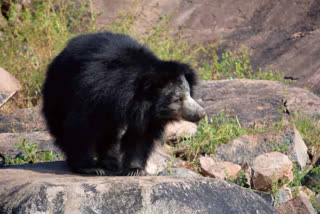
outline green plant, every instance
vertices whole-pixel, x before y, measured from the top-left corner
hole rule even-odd
[[[62,159],[55,153],[51,151],[45,152],[41,152],[37,144],[28,142],[25,138],[22,138],[22,140],[21,144],[16,144],[16,148],[21,151],[21,155],[15,158],[6,158],[5,160],[5,164],[10,165],[22,164],[29,163],[43,162]]]
[[[307,146],[316,152],[320,152],[320,125],[319,127],[317,118],[312,118],[304,114],[300,113],[296,113],[293,117],[293,119],[292,120]]]
[[[231,79],[241,79],[245,78],[252,79],[264,80],[283,81],[284,74],[280,73],[279,71],[275,71],[263,72],[261,68],[256,71],[254,71],[250,63],[250,58],[252,54],[247,47],[243,47],[233,52],[229,50],[225,51],[220,58],[216,54],[213,58],[212,67],[211,65],[212,71],[211,70],[213,79],[220,79],[224,78]],[[205,77],[207,78],[208,74],[208,69],[211,67],[207,64],[205,64],[206,70],[205,68],[206,73]]]
[[[206,117],[201,121],[198,127],[198,132],[197,136],[193,136],[183,140],[180,142],[179,147],[185,148],[186,152],[187,158],[190,162],[195,161],[199,154],[203,154],[206,153],[211,154],[215,154],[215,148],[220,145],[230,141],[236,137],[246,134],[246,129],[242,127],[239,122],[237,117],[233,117],[224,113],[226,112],[222,112],[214,118],[209,119]]]
[[[12,8],[9,12],[8,25],[4,28],[2,38],[0,41],[0,65],[5,68],[16,77],[17,77],[23,87],[20,105],[23,107],[36,105],[39,102],[41,86],[43,81],[46,68],[51,59],[65,46],[67,40],[82,32],[89,32],[95,30],[95,15],[89,11],[92,10],[92,0],[81,1],[81,3],[76,3],[72,1],[60,0],[34,0],[32,6],[19,10],[17,9],[16,5],[12,2]]]
[[[234,183],[242,187],[249,188],[250,188],[250,185],[245,173],[242,169],[238,174],[237,178],[235,179]]]

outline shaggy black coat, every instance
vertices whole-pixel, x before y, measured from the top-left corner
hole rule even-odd
[[[181,75],[185,75],[192,93],[196,80],[195,72],[187,65],[173,61],[163,61],[159,59],[149,50],[126,35],[104,32],[93,34],[81,35],[71,40],[66,47],[52,62],[48,67],[46,79],[42,89],[43,97],[43,111],[50,133],[56,138],[56,143],[66,155],[68,163],[73,170],[85,173],[93,173],[82,169],[103,168],[123,174],[127,174],[133,169],[144,168],[155,140],[160,139],[165,126],[168,122],[178,119],[170,117],[170,108],[168,107],[174,98],[172,88],[168,85],[176,83]],[[117,144],[121,144],[119,153],[116,152]],[[117,165],[121,156],[121,165]],[[110,166],[111,161],[115,166]]]

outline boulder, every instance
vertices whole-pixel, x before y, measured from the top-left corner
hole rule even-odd
[[[260,213],[264,214],[277,212],[258,195],[236,185],[215,179],[205,178],[181,178],[160,176],[156,177],[101,177],[81,176],[69,173],[66,168],[64,162],[52,162],[50,163],[42,163],[31,165],[21,165],[10,168],[0,169],[0,213],[80,213],[183,213],[237,213],[241,214],[254,213]]]
[[[203,174],[214,178],[218,178],[222,180],[226,180],[229,179],[233,180],[237,178],[237,174],[241,171],[241,166],[234,164],[230,162],[218,162],[216,163],[212,158],[208,157],[201,157],[200,159],[199,157],[200,166]]]
[[[255,158],[253,162],[253,176],[252,180],[254,189],[262,191],[266,191],[271,189],[273,183],[277,182],[282,179],[289,181],[293,181],[293,173],[292,171],[293,165],[287,156],[281,153],[277,152],[272,152],[270,153],[262,154]]]
[[[320,115],[320,97],[319,97],[304,89],[286,86],[278,82],[262,80],[237,79],[235,80],[223,80],[202,82],[196,89],[194,97],[205,109],[208,116],[210,117],[214,117],[222,111],[228,112],[233,116],[237,116],[241,124],[246,127],[251,126],[261,126],[271,124],[275,121],[278,121],[289,113],[301,112],[309,116]]]
[[[288,155],[291,161],[297,163],[301,170],[309,161],[308,150],[300,134],[297,130],[294,125],[290,125],[278,130],[272,130],[261,134],[257,134],[247,135],[237,138],[226,144],[220,146],[216,148],[216,159],[223,161],[229,161],[238,164],[242,164],[248,162],[250,166],[252,166],[252,162],[255,157],[261,154],[274,151],[279,151],[283,153]]]

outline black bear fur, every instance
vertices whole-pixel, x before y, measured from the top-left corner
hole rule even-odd
[[[143,174],[146,163],[155,141],[160,139],[166,124],[172,121],[180,119],[168,106],[176,99],[172,86],[178,84],[179,78],[182,74],[189,84],[191,96],[197,80],[196,73],[186,64],[173,61],[164,61],[159,59],[148,49],[126,35],[106,32],[83,35],[71,39],[65,48],[52,62],[48,67],[45,82],[42,89],[43,99],[43,111],[49,131],[56,138],[56,143],[66,155],[67,161],[72,170],[79,173],[109,175],[139,175]]]

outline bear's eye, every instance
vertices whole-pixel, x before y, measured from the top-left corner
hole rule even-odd
[[[172,102],[182,102],[184,98],[182,96],[180,97],[179,97],[173,100],[175,101]]]

